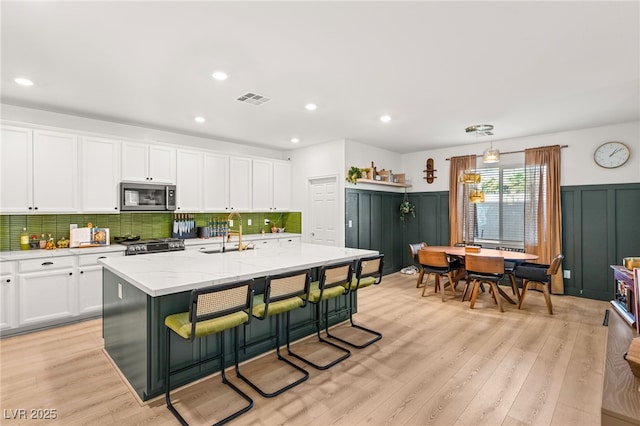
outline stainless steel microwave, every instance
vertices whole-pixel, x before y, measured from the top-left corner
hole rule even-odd
[[[167,185],[120,182],[120,211],[176,211],[176,185]]]

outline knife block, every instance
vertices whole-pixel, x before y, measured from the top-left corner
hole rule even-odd
[[[182,239],[186,239],[197,238],[197,228],[194,220],[190,230],[187,231],[183,229],[183,230],[176,232],[172,231],[176,229],[176,224],[180,230],[180,226],[188,222],[187,220],[173,220],[172,227],[171,225],[172,233],[172,238]]]

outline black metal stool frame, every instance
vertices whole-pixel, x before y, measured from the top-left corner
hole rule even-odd
[[[299,271],[270,276],[266,278],[264,293],[264,299],[265,309],[262,317],[253,316],[260,320],[264,320],[268,318],[268,309],[270,303],[275,302],[297,296],[305,295],[308,297],[310,282],[310,272],[308,271]],[[267,398],[272,398],[300,384],[309,378],[309,372],[285,358],[281,355],[280,348],[280,314],[275,314],[276,328],[276,335],[250,344],[245,343],[244,348],[275,338],[277,360],[282,361],[303,374],[302,377],[272,392],[266,392],[260,388],[241,373],[237,364],[236,367],[236,375],[261,395]],[[271,282],[275,280],[290,278],[302,274],[306,274],[304,289],[305,290],[271,298]],[[286,311],[287,321],[287,325],[290,323],[290,311]],[[289,331],[287,326],[287,346],[289,345]],[[306,298],[303,298],[303,303],[300,307],[306,306]],[[249,311],[252,316],[253,312]]]
[[[316,332],[319,342],[329,345],[343,352],[341,356],[323,365],[317,364],[293,352],[290,347],[290,327],[289,318],[287,318],[287,350],[290,355],[320,370],[325,370],[334,366],[347,358],[351,355],[351,351],[343,347],[325,339],[321,336],[322,324],[322,302],[324,302],[324,326],[327,334],[329,334],[329,316],[328,299],[323,300],[323,295],[326,288],[339,287],[343,288],[346,293],[348,290],[344,286],[349,283],[353,272],[353,262],[350,261],[337,264],[323,266],[320,271],[319,284],[320,293],[318,302],[309,302],[315,304],[315,316],[313,322],[316,328]],[[335,281],[331,283],[326,287],[327,270],[337,269],[347,267],[349,268],[344,280]],[[307,326],[308,322],[296,328]]]
[[[246,406],[213,424],[222,425],[250,410],[254,406],[254,401],[227,379],[225,372],[225,359],[224,330],[217,333],[218,337],[219,353],[197,362],[172,371],[170,367],[170,344],[172,329],[166,326],[166,341],[165,345],[166,357],[165,373],[166,377],[165,400],[167,407],[181,424],[187,426],[187,422],[173,405],[170,396],[171,387],[170,380],[171,376],[219,358],[219,365],[223,384],[227,385],[249,403]],[[248,286],[247,303],[241,310],[252,309],[253,301],[253,280],[245,281],[193,290],[190,299],[189,319],[191,323],[191,343],[195,340],[196,323],[223,316],[238,311],[238,309],[228,309],[214,314],[204,315],[199,318],[196,312],[198,299],[200,295],[244,286]],[[238,344],[239,338],[238,325],[234,329],[234,363],[237,370],[239,361],[238,356],[239,349]],[[251,322],[251,315],[249,315],[245,326]]]
[[[374,336],[374,337],[364,343],[359,345],[336,336],[330,334],[327,327],[327,336],[334,339],[356,348],[361,349],[366,347],[382,339],[382,334],[374,330],[355,324],[353,320],[353,300],[351,292],[357,292],[360,285],[360,281],[364,278],[371,277],[375,277],[376,279],[373,285],[378,285],[382,280],[382,274],[384,263],[384,254],[380,254],[378,255],[360,259],[357,265],[356,274],[357,283],[355,288],[351,290],[351,281],[348,286],[349,291],[344,294],[348,301],[347,309],[349,314],[349,320],[352,327],[361,330]],[[375,261],[379,258],[379,265],[377,271],[366,272],[362,272],[367,262]]]

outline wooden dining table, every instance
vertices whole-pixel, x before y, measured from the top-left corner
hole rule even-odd
[[[507,261],[511,261],[516,263],[520,263],[527,261],[537,260],[539,256],[532,254],[514,251],[490,249],[488,248],[481,248],[477,251],[472,252],[468,251],[466,247],[450,246],[423,246],[420,250],[441,252],[445,252],[447,255],[460,257],[464,257],[468,255],[495,257],[500,257]],[[509,303],[516,304],[516,302],[499,287],[501,286],[497,286],[499,292]],[[458,279],[464,277],[458,276]]]

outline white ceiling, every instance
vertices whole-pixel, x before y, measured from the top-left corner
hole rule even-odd
[[[640,2],[393,2],[25,2],[1,1],[2,102],[278,149],[288,149],[344,138],[402,153],[476,142],[463,131],[468,125],[486,123],[495,124],[495,140],[631,121],[640,118]],[[272,99],[259,107],[235,99],[249,91]],[[36,85],[25,89],[12,82],[18,76],[30,77]],[[223,83],[210,78],[213,71],[221,69],[230,75]],[[314,113],[303,109],[308,101],[319,105]],[[378,120],[383,113],[393,118],[387,125]],[[196,114],[206,117],[204,125],[193,122]],[[302,140],[297,146],[289,141],[294,135]]]

